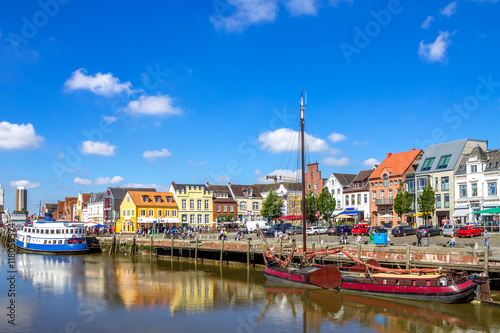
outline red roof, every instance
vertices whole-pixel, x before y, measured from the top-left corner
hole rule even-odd
[[[383,170],[387,169],[392,176],[399,175],[403,175],[408,168],[413,164],[416,158],[423,154],[423,150],[420,149],[416,150],[412,149],[412,150],[404,152],[392,154],[388,152],[387,156],[371,175],[369,179],[377,179],[381,177]]]

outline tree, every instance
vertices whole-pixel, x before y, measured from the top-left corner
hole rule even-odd
[[[283,200],[280,198],[271,190],[265,201],[263,202],[261,211],[260,211],[262,216],[269,219],[269,221],[278,217],[282,217]]]
[[[311,223],[315,222],[317,219],[317,199],[315,195],[311,190],[305,197],[305,202],[306,220],[310,222]]]
[[[217,221],[218,223],[231,222],[233,221],[233,215],[229,214],[221,214],[217,216]]]
[[[322,191],[318,198],[317,199],[317,209],[325,222],[330,223],[330,220],[333,215],[334,211],[336,207],[336,202],[335,198],[333,198],[332,194],[329,192],[327,187],[323,187]]]
[[[411,209],[412,204],[413,200],[411,194],[405,190],[402,183],[400,183],[400,187],[396,196],[394,200],[394,210],[397,214],[401,220],[403,215],[408,213]]]
[[[427,221],[427,216],[430,216],[435,210],[435,203],[436,201],[435,192],[430,185],[429,183],[418,198],[418,204],[419,210],[425,217]]]

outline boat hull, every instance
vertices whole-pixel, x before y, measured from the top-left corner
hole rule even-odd
[[[339,289],[342,284],[342,276],[339,270],[335,266],[325,265],[327,266],[319,265],[314,265],[301,268],[287,268],[275,267],[273,268],[267,267],[263,270],[267,280],[306,286],[310,286],[315,288],[334,289]]]
[[[19,250],[29,252],[46,253],[69,254],[84,254],[90,251],[86,243],[68,244],[53,244],[49,245],[43,244],[37,244],[29,243],[28,247],[24,247],[24,243],[16,239],[16,246]]]

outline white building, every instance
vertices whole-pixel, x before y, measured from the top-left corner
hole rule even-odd
[[[99,224],[104,224],[104,202],[105,192],[99,192],[97,193],[90,193],[89,200],[87,204],[86,218],[84,222],[93,222]],[[84,209],[82,209],[82,218],[84,215]]]
[[[455,183],[455,209],[453,217],[463,221],[473,221],[479,218],[476,214],[472,214],[472,212],[500,206],[500,198],[498,192],[498,182],[500,178],[500,150],[483,150],[478,144],[471,152],[463,157],[457,170],[454,175]],[[481,216],[485,220],[493,220],[493,216]]]
[[[364,219],[369,220],[370,218],[370,209],[369,190],[370,186],[369,179],[370,175],[374,172],[374,168],[369,170],[363,170],[353,179],[348,188],[343,191],[344,195],[343,199],[344,209],[341,215],[350,215],[359,222]]]
[[[350,184],[356,176],[355,174],[346,174],[332,173],[329,177],[325,182],[325,186],[332,195],[336,202],[336,208],[334,212],[334,216],[339,214],[347,207],[344,203],[344,190],[348,189]]]

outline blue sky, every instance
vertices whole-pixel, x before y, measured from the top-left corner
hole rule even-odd
[[[108,1],[44,0],[7,2],[0,12],[0,181],[5,191],[5,206],[12,211],[15,186],[23,185],[28,188],[29,210],[33,211],[38,201],[53,202],[83,192],[97,192],[114,185],[151,184],[164,191],[172,181],[190,183],[253,183],[278,170],[285,175],[296,169],[295,155],[284,152],[298,127],[300,88],[307,90],[306,128],[308,135],[309,161],[318,161],[325,178],[332,172],[356,173],[383,159],[386,154],[464,138],[487,139],[492,150],[500,147],[497,131],[500,106],[500,27],[498,23],[500,0],[438,1],[282,0],[152,1]]]

